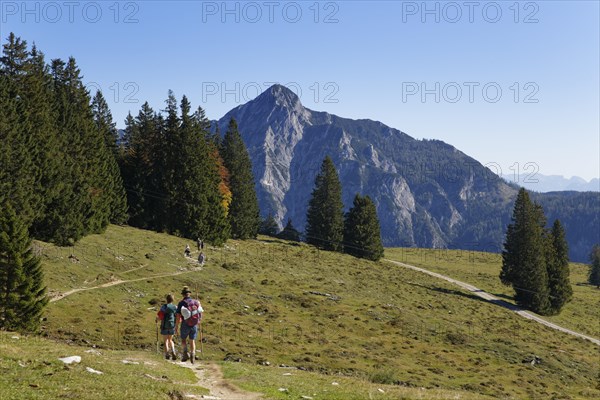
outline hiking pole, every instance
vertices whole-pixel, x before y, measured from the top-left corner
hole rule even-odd
[[[155,319],[156,331],[156,346],[157,354],[161,353],[160,352],[159,347],[159,334],[158,321],[159,320]]]
[[[200,349],[201,357],[203,357],[203,333],[202,322],[200,322]]]
[[[200,327],[199,328],[200,332],[199,338],[200,344],[200,349],[201,357],[203,357],[203,336],[202,325],[202,321],[201,318],[199,323]],[[198,301],[198,303],[200,298],[199,295],[198,284],[197,282],[195,283],[196,297]]]

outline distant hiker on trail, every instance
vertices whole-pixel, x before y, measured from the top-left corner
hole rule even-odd
[[[186,245],[186,247],[184,251],[185,256],[188,257],[190,256],[191,250],[189,246],[190,245]]]
[[[197,245],[199,252],[201,249],[202,251],[204,247],[204,243],[202,239],[198,238],[197,241]]]
[[[204,265],[205,260],[205,256],[203,252],[200,252],[198,259],[198,263],[202,266]]]
[[[184,297],[179,303],[176,310],[177,322],[175,328],[175,334],[178,334],[178,326],[181,340],[182,338],[182,356],[181,361],[184,362],[189,359],[191,363],[195,363],[195,357],[196,345],[195,340],[198,333],[198,326],[201,322],[203,310],[199,301],[191,298],[191,292],[187,286],[184,286],[181,293]],[[189,348],[190,352],[188,354],[188,340],[189,342]]]
[[[175,316],[177,309],[173,303],[174,299],[172,294],[168,294],[166,297],[166,304],[162,305],[157,314],[157,320],[161,320],[160,328],[160,332],[163,337],[164,345],[165,359],[173,358],[171,359],[176,361],[177,357],[175,350],[173,339],[173,335],[175,334]]]

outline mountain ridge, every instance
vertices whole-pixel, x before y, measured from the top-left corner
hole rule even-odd
[[[262,216],[272,214],[281,229],[289,217],[301,232],[305,227],[307,205],[322,161],[328,154],[336,166],[343,188],[342,199],[347,211],[355,194],[369,195],[375,203],[381,224],[382,239],[385,246],[454,248],[500,252],[512,211],[512,203],[518,190],[518,185],[507,182],[479,162],[448,143],[433,139],[416,139],[400,130],[370,119],[349,119],[322,111],[315,111],[304,107],[299,97],[284,85],[274,85],[254,99],[231,110],[213,124],[213,132],[218,127],[223,134],[231,117],[235,118],[252,160],[258,198]],[[577,227],[579,234],[569,236],[570,221],[561,218],[572,246],[571,259],[584,262],[593,244],[600,239],[581,233],[581,227]],[[561,216],[562,194],[540,197],[540,202],[559,208],[550,210],[552,216]],[[592,214],[584,228],[592,232],[593,224],[599,219]],[[574,204],[573,196],[566,196],[570,205]]]
[[[600,181],[597,177],[588,181],[578,176],[574,176],[567,178],[562,175],[546,175],[535,173],[536,174],[522,176],[511,174],[503,174],[502,178],[509,182],[515,183],[529,190],[544,193],[560,191],[570,191],[585,192],[587,191],[600,192]]]

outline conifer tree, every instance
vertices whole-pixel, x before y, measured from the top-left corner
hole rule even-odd
[[[260,234],[274,237],[278,234],[279,228],[275,219],[271,213],[269,213],[267,217],[265,219],[261,221],[261,225],[259,231]]]
[[[216,123],[214,133],[209,133],[209,141],[213,143],[216,147],[216,148],[220,149],[222,148],[223,140],[220,129],[218,123]]]
[[[508,228],[502,256],[503,262],[500,278],[504,284],[511,284],[515,292],[515,301],[521,306],[542,314],[548,313],[550,306],[548,288],[548,275],[546,265],[546,245],[543,236],[543,230],[540,219],[544,213],[540,214],[540,208],[532,203],[526,190],[522,188],[517,195],[513,212],[512,221]]]
[[[47,211],[48,207],[60,194],[60,170],[64,167],[62,163],[63,153],[58,136],[57,121],[57,114],[54,108],[54,93],[52,89],[52,78],[42,52],[37,50],[35,44],[31,51],[27,66],[27,77],[26,94],[21,98],[28,111],[28,119],[31,130],[27,135],[31,136],[32,144],[30,150],[33,161],[37,169],[35,191],[40,196],[40,201],[35,207],[37,212],[30,231],[35,236],[41,239],[50,239],[53,235],[41,235],[38,229]]]
[[[36,147],[35,138],[31,135],[34,128],[29,117],[27,85],[28,54],[26,42],[11,33],[7,43],[3,45],[3,52],[0,58],[0,75],[1,79],[0,96],[3,110],[0,111],[2,129],[0,135],[0,166],[4,171],[4,178],[0,185],[4,187],[5,195],[10,198],[20,218],[29,226],[38,215],[41,205],[41,197],[38,190],[39,170],[35,164],[34,156]]]
[[[123,154],[120,164],[123,180],[123,184],[127,193],[127,203],[129,207],[129,223],[133,226],[148,229],[160,230],[158,220],[163,221],[166,204],[166,197],[163,186],[163,179],[161,175],[164,171],[164,152],[165,142],[162,119],[156,114],[146,101],[142,106],[136,118],[129,115],[126,120],[126,126],[123,147]]]
[[[111,204],[117,190],[112,177],[110,168],[112,155],[106,147],[104,134],[99,132],[95,123],[89,93],[83,84],[80,70],[72,56],[68,61],[65,68],[66,83],[65,87],[68,103],[64,110],[62,126],[69,138],[77,137],[80,145],[71,149],[73,158],[75,171],[75,193],[83,207],[83,229],[81,235],[103,232],[109,222],[112,213]]]
[[[208,242],[218,245],[223,243],[229,236],[229,225],[221,191],[222,178],[217,150],[212,143],[207,143],[208,133],[205,129],[210,124],[201,108],[192,114],[190,101],[183,95],[178,111],[174,94],[170,90],[165,111],[166,119],[154,113],[146,102],[135,120],[128,115],[122,147],[121,168],[130,206],[130,225],[163,231],[190,238],[201,237]]]
[[[227,221],[221,202],[221,196],[219,192],[219,184],[221,180],[218,172],[218,168],[210,154],[211,149],[206,141],[208,133],[205,129],[207,125],[206,117],[200,111],[190,115],[191,107],[187,97],[183,96],[181,103],[180,126],[178,132],[178,138],[173,138],[173,142],[179,144],[178,152],[179,156],[175,161],[173,189],[174,202],[175,208],[171,210],[170,219],[173,223],[172,230],[179,233],[183,236],[191,238],[201,237],[214,244],[222,244],[227,238]]]
[[[0,200],[0,329],[24,331],[36,331],[39,326],[40,316],[47,302],[43,278],[43,274],[39,259],[33,254],[26,226],[20,221],[11,205]]]
[[[182,171],[178,171],[178,167],[180,159],[183,144],[180,132],[181,121],[178,114],[178,110],[177,101],[173,92],[169,90],[164,111],[165,115],[164,119],[159,119],[161,127],[157,143],[160,146],[154,147],[152,155],[154,166],[151,170],[153,175],[151,179],[156,182],[153,194],[157,202],[157,206],[152,208],[152,212],[156,214],[155,221],[155,229],[159,231],[168,231],[175,232],[177,229],[177,221],[170,218],[177,210],[179,200],[177,194],[177,185],[180,184],[180,175]]]
[[[69,245],[84,235],[88,204],[86,196],[88,192],[88,186],[84,181],[84,170],[83,145],[76,121],[77,117],[75,111],[77,86],[81,82],[73,75],[74,71],[67,71],[64,60],[56,59],[52,61],[51,68],[53,91],[53,107],[57,115],[56,132],[57,143],[60,150],[61,162],[54,178],[54,188],[57,194],[48,199],[44,216],[37,226],[36,231],[40,237],[60,245]]]
[[[92,108],[97,129],[103,135],[106,148],[110,150],[116,160],[118,157],[118,147],[117,143],[118,139],[118,131],[113,120],[112,114],[104,97],[101,91],[97,91],[92,100]]]
[[[379,220],[376,211],[375,205],[372,201],[369,196],[361,196],[357,193],[353,202],[353,206],[346,215],[344,229],[344,251],[356,257],[377,261],[383,256],[384,252],[381,240],[380,227]]]
[[[192,175],[192,179],[201,179],[203,183],[201,189],[207,205],[201,220],[201,224],[192,237],[201,237],[215,245],[221,245],[230,237],[231,227],[228,218],[228,208],[231,201],[231,192],[229,188],[229,174],[215,144],[209,140],[210,132],[210,122],[206,116],[203,109],[199,107],[192,118],[197,134],[198,151],[193,155],[197,157],[199,165],[197,171]]]
[[[573,292],[570,282],[569,275],[570,274],[568,252],[568,245],[565,236],[565,232],[559,220],[555,220],[551,231],[548,236],[549,242],[549,249],[547,257],[548,286],[550,305],[550,313],[555,314],[559,314],[565,304],[572,300]]]
[[[278,238],[291,241],[299,242],[301,238],[300,232],[293,226],[291,218],[288,218],[287,223],[283,230],[277,235]]]
[[[92,109],[95,123],[98,135],[104,138],[104,145],[97,143],[98,149],[98,153],[94,156],[99,158],[99,163],[105,171],[100,171],[99,176],[100,180],[99,184],[106,203],[110,210],[109,218],[110,222],[120,224],[124,223],[127,219],[127,211],[126,194],[123,186],[123,182],[117,161],[118,152],[117,145],[117,130],[110,111],[102,93],[98,91],[92,101]]]
[[[229,172],[230,176],[229,182],[232,195],[232,200],[229,209],[228,217],[231,227],[231,234],[234,239],[242,239],[255,238],[258,232],[260,222],[258,202],[256,194],[254,178],[252,172],[252,165],[248,152],[240,134],[238,128],[236,121],[232,118],[229,123],[228,128],[222,143],[222,156],[226,167]]]
[[[309,202],[307,214],[306,237],[306,242],[326,250],[337,251],[343,251],[343,233],[344,229],[343,206],[341,195],[341,185],[333,161],[327,155],[322,163],[321,169],[315,180],[315,185]]]
[[[598,288],[600,288],[600,245],[595,245],[592,250],[590,254],[590,259],[591,263],[589,272],[588,279],[589,284],[594,285]]]
[[[210,150],[210,156],[213,162],[216,166],[218,171],[219,179],[219,192],[221,196],[221,204],[223,208],[225,217],[227,217],[229,212],[229,207],[231,203],[232,199],[232,192],[231,194],[229,179],[230,181],[230,176],[229,172],[225,166],[224,161],[220,154],[217,146],[213,142],[209,141],[207,144]]]

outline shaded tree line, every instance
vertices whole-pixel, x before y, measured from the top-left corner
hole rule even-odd
[[[171,90],[165,103],[166,107],[160,112],[154,111],[147,102],[143,104],[137,116],[127,115],[125,133],[120,148],[119,162],[129,205],[130,225],[142,228],[165,232],[188,238],[201,238],[212,244],[221,245],[229,238],[244,239],[256,237],[259,228],[258,205],[251,168],[251,162],[235,121],[231,120],[223,139],[210,133],[210,122],[200,106],[192,113],[190,102],[184,94],[179,104]]]
[[[111,223],[124,223],[127,219],[126,198],[114,151],[116,133],[110,112],[100,92],[92,99],[82,82],[82,76],[74,58],[64,61],[57,58],[46,64],[43,53],[34,46],[28,48],[27,43],[11,33],[4,45],[0,65],[0,140],[2,147],[0,154],[0,189],[4,204],[10,203],[16,214],[35,238],[68,246],[89,233],[100,233]]]

